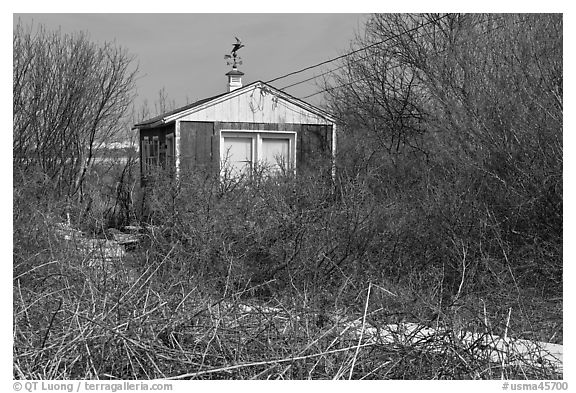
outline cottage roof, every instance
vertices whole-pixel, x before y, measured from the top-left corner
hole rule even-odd
[[[257,85],[260,85],[270,92],[292,103],[301,107],[306,110],[330,121],[335,122],[334,118],[329,114],[323,110],[316,107],[304,101],[294,97],[289,94],[275,88],[261,81],[257,81],[232,91],[219,94],[208,98],[202,99],[187,105],[164,113],[160,115],[133,125],[133,129],[142,129],[155,127],[171,123],[187,113],[192,109],[205,105],[210,105],[212,101],[217,102],[227,99],[226,95],[231,97],[253,88]]]
[[[173,110],[169,111],[157,116],[147,120],[141,122],[134,125],[133,129],[140,128],[145,128],[149,127],[163,123],[163,119],[170,116],[178,113],[198,106],[208,102],[212,100],[227,94],[229,93],[222,93],[217,95],[207,98],[202,99],[195,102]]]

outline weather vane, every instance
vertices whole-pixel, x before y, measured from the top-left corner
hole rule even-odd
[[[236,69],[237,65],[241,65],[242,63],[241,57],[237,55],[237,51],[244,46],[241,42],[241,40],[237,37],[235,37],[236,41],[236,43],[232,44],[233,46],[231,53],[232,54],[226,54],[223,58],[227,60],[227,64],[232,65],[234,69],[235,67]]]

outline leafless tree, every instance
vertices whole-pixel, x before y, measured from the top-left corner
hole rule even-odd
[[[31,26],[25,26],[19,22],[13,31],[13,162],[15,175],[24,175],[32,170],[38,170],[53,182],[54,188],[61,196],[83,198],[83,184],[93,162],[95,151],[103,142],[109,140],[125,126],[121,121],[131,103],[137,69],[127,52],[115,44],[107,43],[100,46],[91,42],[85,33],[68,35],[58,31],[50,32],[40,25],[36,30]]]
[[[419,233],[433,232],[446,249],[456,250],[455,244],[477,243],[474,257],[483,258],[487,256],[508,259],[515,254],[517,264],[542,272],[544,265],[555,281],[562,275],[562,177],[563,87],[562,14],[386,14],[372,16],[366,24],[364,33],[357,38],[337,75],[328,80],[326,88],[331,107],[344,124],[339,146],[353,145],[372,175],[376,173],[381,191],[397,187],[399,195],[410,195],[412,209],[435,219],[419,229]],[[438,261],[462,258],[459,251],[439,256]],[[343,173],[352,154],[343,154],[341,150]],[[395,178],[389,183],[383,179],[395,170]],[[455,274],[460,274],[458,264],[454,263]],[[416,242],[418,246],[425,250],[426,243]]]

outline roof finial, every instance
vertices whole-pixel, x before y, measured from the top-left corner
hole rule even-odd
[[[233,48],[231,52],[231,56],[230,54],[225,55],[224,57],[227,61],[227,65],[232,65],[233,69],[237,69],[237,65],[241,65],[242,63],[241,57],[237,55],[237,51],[244,46],[241,41],[238,37],[235,37],[236,41],[236,43],[232,44]]]

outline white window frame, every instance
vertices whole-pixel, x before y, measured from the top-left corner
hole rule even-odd
[[[228,157],[227,154],[226,149],[224,149],[224,138],[232,138],[236,137],[241,138],[252,138],[252,144],[251,171],[254,171],[254,164],[261,161],[262,147],[262,139],[288,139],[289,143],[289,160],[288,165],[294,172],[296,169],[296,153],[297,133],[293,131],[255,130],[227,130],[229,129],[220,131],[220,168]]]

